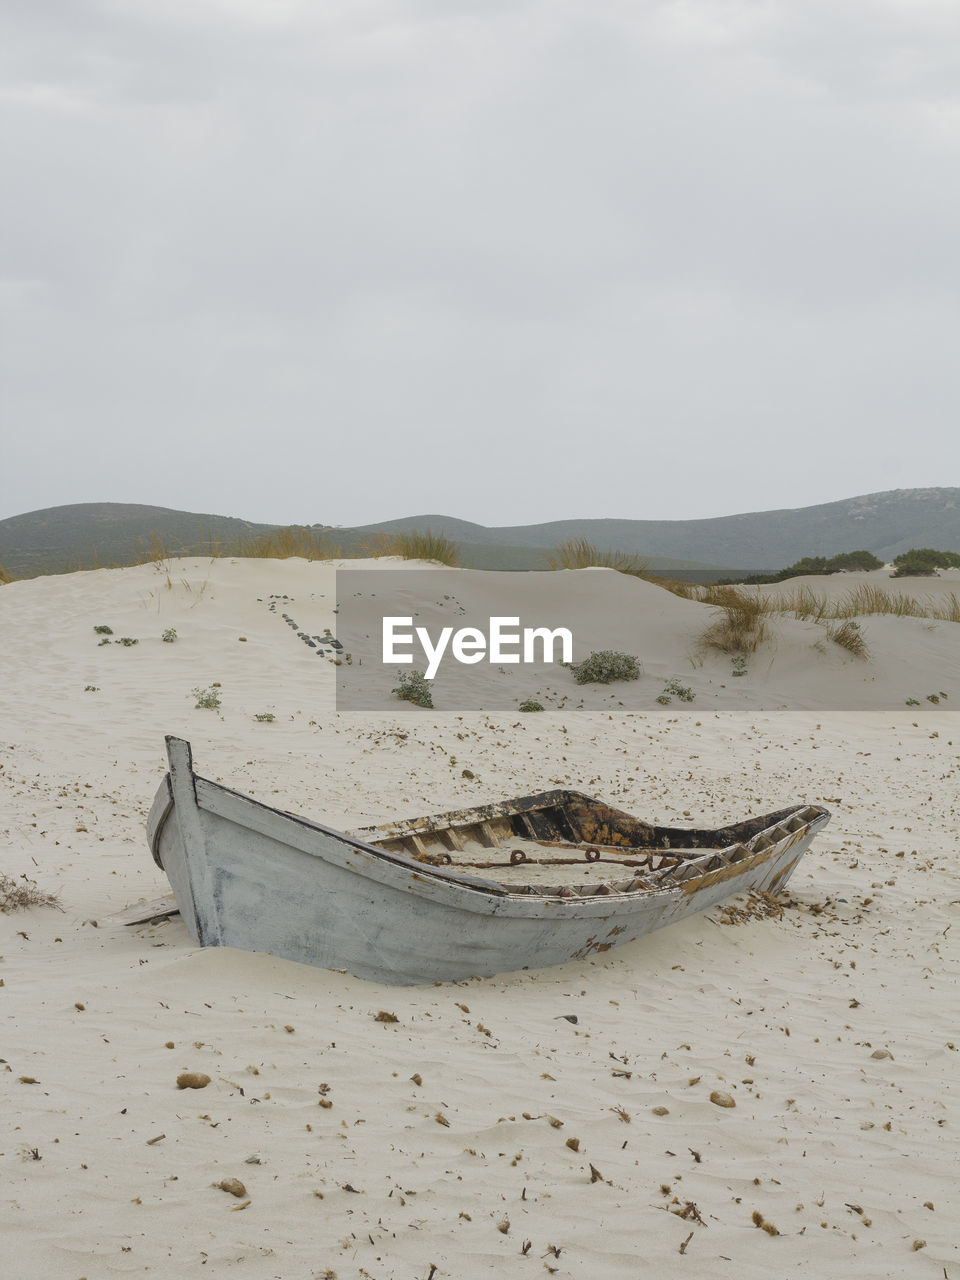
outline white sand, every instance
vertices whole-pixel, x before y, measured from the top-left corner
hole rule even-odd
[[[653,705],[662,674],[676,674],[708,611],[637,583],[652,624],[627,618],[621,648],[642,654],[650,710],[630,713],[607,704],[535,715],[430,712],[398,703],[382,714],[335,715],[332,666],[316,656],[263,603],[272,593],[307,600],[319,625],[334,625],[333,570],[313,563],[191,561],[41,579],[0,587],[4,677],[0,701],[0,871],[60,892],[63,911],[36,908],[0,916],[0,1206],[6,1276],[80,1278],[130,1274],[397,1280],[483,1276],[638,1277],[960,1277],[957,1141],[957,834],[960,758],[958,626],[892,618],[866,619],[872,662],[813,650],[812,624],[778,623],[763,677],[729,681],[726,658],[686,669],[699,697],[689,708]],[[717,909],[591,962],[450,986],[397,990],[256,955],[192,948],[180,920],[128,930],[104,919],[127,903],[168,891],[146,848],[143,819],[164,769],[163,733],[190,738],[199,771],[268,801],[343,827],[427,813],[568,782],[652,821],[722,823],[801,799],[827,803],[836,816],[799,868],[784,917],[724,925]],[[811,693],[824,671],[858,691],[846,711]],[[222,711],[194,710],[191,689],[221,682]],[[207,1089],[178,1091],[174,1080],[184,1069],[209,1073]],[[98,622],[140,643],[97,647]],[[583,591],[622,590],[623,578],[595,574]],[[239,1200],[211,1184],[239,1177],[248,1194]],[[755,1210],[780,1230],[776,1238],[753,1225]],[[711,1090],[731,1093],[735,1108],[712,1105]]]

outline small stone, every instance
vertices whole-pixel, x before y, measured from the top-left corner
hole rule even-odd
[[[892,1053],[886,1049],[876,1049],[871,1053],[871,1058],[876,1059],[892,1059],[893,1057]]]
[[[201,1089],[207,1087],[211,1081],[211,1077],[205,1073],[199,1072],[183,1072],[177,1076],[176,1083],[178,1088],[183,1089]]]
[[[736,1106],[736,1102],[730,1094],[716,1090],[711,1092],[710,1097],[710,1101],[719,1107],[732,1108]]]
[[[218,1188],[238,1198],[243,1198],[247,1193],[244,1185],[238,1178],[226,1178],[214,1185]]]
[[[566,1140],[565,1145],[574,1152],[578,1152],[580,1147],[580,1138],[572,1137]]]
[[[652,1108],[652,1114],[659,1116],[664,1116],[669,1114],[669,1110],[667,1107],[660,1105]]]

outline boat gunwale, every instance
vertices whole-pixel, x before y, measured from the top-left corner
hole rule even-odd
[[[325,835],[389,868],[413,874],[420,884],[462,890],[494,900],[494,910],[503,910],[508,904],[530,908],[536,903],[573,909],[593,905],[598,914],[603,907],[608,915],[615,911],[617,903],[670,895],[688,895],[700,886],[706,888],[718,878],[727,878],[750,872],[767,860],[775,860],[789,845],[814,834],[831,819],[829,811],[818,805],[804,803],[715,830],[729,831],[750,822],[774,819],[750,838],[755,840],[794,815],[816,809],[816,816],[806,819],[797,831],[787,832],[763,850],[752,850],[738,842],[710,850],[720,855],[737,848],[746,849],[746,856],[730,861],[723,859],[721,866],[693,874],[686,879],[620,889],[608,884],[598,892],[581,893],[572,885],[569,892],[556,892],[557,886],[513,886],[454,870],[448,865],[434,865],[366,841],[358,834],[351,834],[276,807],[196,774],[190,765],[194,796],[199,809],[205,808],[200,795],[223,795],[307,831]],[[147,822],[154,862],[163,869],[159,848],[164,827],[176,806],[169,771],[156,794]],[[562,796],[603,804],[582,793],[564,789],[553,790],[480,808],[499,808],[500,817],[504,815],[503,807],[526,801],[525,812],[538,800]],[[392,823],[380,827],[362,828],[364,832],[383,831],[385,839],[397,838],[391,834]],[[436,823],[447,817],[475,811],[451,811],[451,815],[436,815]],[[356,874],[365,874],[361,866],[349,868]],[[311,850],[303,850],[315,856],[324,856]],[[683,829],[651,828],[666,831]]]

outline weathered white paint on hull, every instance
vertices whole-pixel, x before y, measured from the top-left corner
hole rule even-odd
[[[322,967],[343,969],[359,977],[396,985],[425,984],[555,965],[603,952],[748,890],[775,891],[786,883],[816,832],[830,819],[827,813],[769,849],[675,887],[590,897],[533,896],[505,891],[499,885],[452,871],[428,867],[293,815],[283,813],[194,775],[188,744],[168,738],[170,772],[159,790],[148,823],[155,858],[167,873],[190,936],[198,945],[232,946]]]

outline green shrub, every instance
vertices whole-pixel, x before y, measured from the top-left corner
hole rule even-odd
[[[116,643],[126,647],[130,647],[138,643],[138,639],[124,636],[114,643]]]
[[[113,642],[107,637],[102,637],[98,643],[98,647],[111,644]]]
[[[259,722],[273,722],[275,719],[275,713],[266,712],[264,713],[258,713],[254,715],[254,719]]]
[[[680,701],[687,702],[692,702],[696,696],[690,687],[680,684],[676,678],[671,678],[664,687],[664,695],[673,696],[678,697]]]
[[[211,686],[206,688],[195,688],[192,692],[196,699],[195,705],[195,709],[218,709],[221,705],[221,694],[219,689],[215,686]]]
[[[736,655],[732,661],[732,677],[744,677],[747,673],[747,666],[746,659],[741,655]]]
[[[568,664],[578,684],[593,683],[610,683],[616,681],[638,679],[642,673],[642,666],[637,657],[614,651],[605,650],[592,652],[588,658],[579,663]]]
[[[543,705],[539,702],[533,699],[527,699],[519,704],[519,711],[524,712],[540,712],[544,711]]]
[[[432,709],[434,705],[430,687],[423,673],[419,671],[398,673],[399,684],[391,691],[399,698],[423,707]]]
[[[174,643],[177,639],[177,631],[173,628],[167,628],[162,633],[161,640],[166,643]]]
[[[102,624],[94,626],[94,631],[96,634],[107,635],[112,635],[114,630],[108,625]]]

